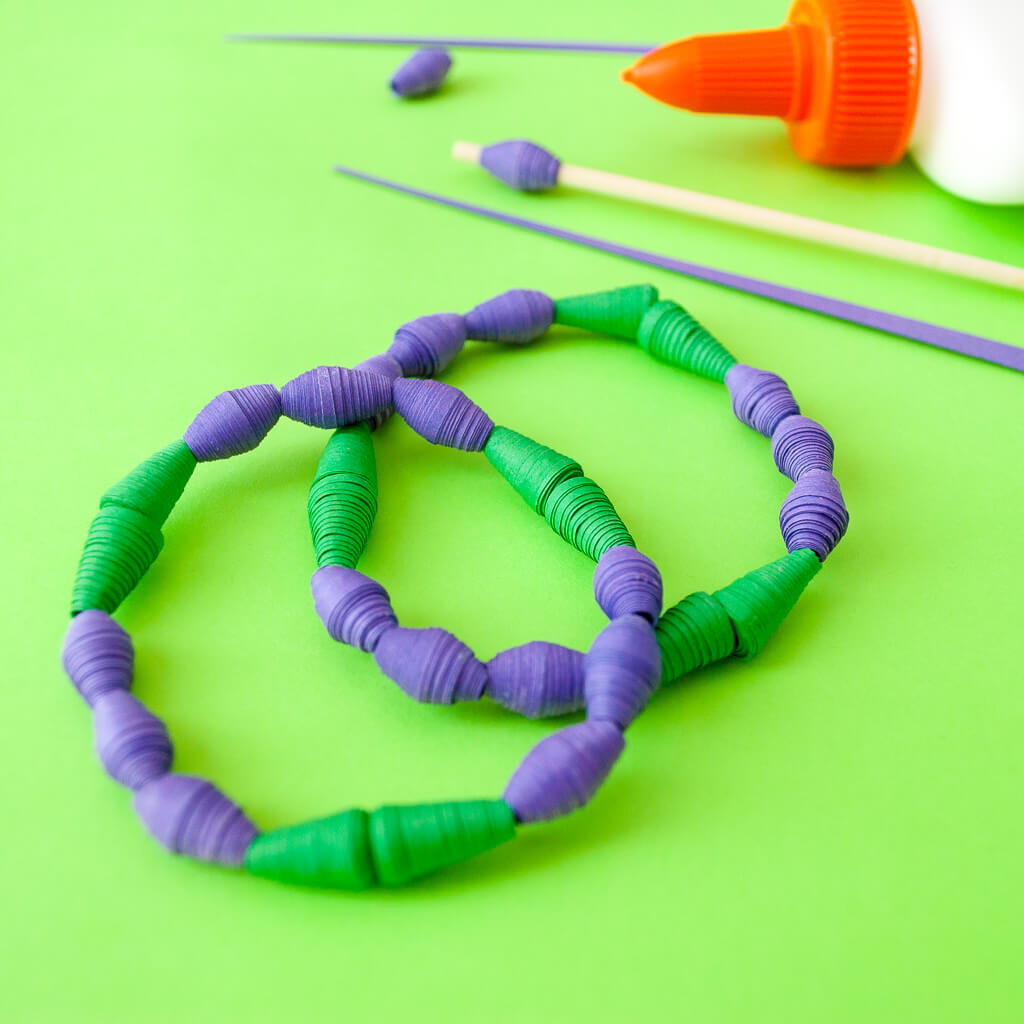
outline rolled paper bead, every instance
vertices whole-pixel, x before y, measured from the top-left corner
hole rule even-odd
[[[394,358],[387,353],[381,353],[370,357],[355,365],[354,370],[380,374],[392,380],[402,375],[402,368]],[[393,408],[389,407],[380,411],[367,421],[372,429],[378,429],[392,414]]]
[[[378,639],[374,652],[374,658],[382,672],[398,684],[408,695],[421,702],[446,704],[480,699],[487,684],[487,669],[468,646],[446,630],[435,627],[420,629],[397,627],[384,632]]]
[[[316,611],[332,638],[368,652],[374,651],[382,634],[398,625],[386,590],[376,581],[353,569],[335,565],[326,565],[312,575],[311,586]]]
[[[150,834],[168,850],[198,859],[237,867],[242,864],[247,849],[257,833],[257,829],[238,806],[207,780],[182,774],[172,773],[162,775],[146,784],[134,794],[133,806]]]
[[[582,467],[572,459],[509,428],[495,426],[484,449],[487,459],[537,513],[544,515],[548,499],[556,486],[566,479],[582,476]]]
[[[736,648],[736,636],[731,619],[723,604],[716,597],[703,592],[696,592],[686,597],[664,613],[657,624],[655,632],[661,655],[662,670],[661,685],[673,682],[691,672],[732,655]]]
[[[389,84],[392,91],[397,97],[408,98],[428,95],[437,91],[442,84],[452,64],[451,57],[444,48],[423,48],[418,50],[395,70]]]
[[[268,384],[259,384],[223,392],[208,402],[185,431],[184,441],[198,461],[209,461],[231,457],[255,449],[276,423],[281,413],[281,397],[276,388]]]
[[[648,309],[659,300],[657,289],[649,284],[624,287],[555,301],[554,323],[583,329],[594,333],[613,336],[632,341],[636,339],[641,322]]]
[[[89,706],[93,707],[101,696],[116,691],[127,691],[131,687],[134,657],[133,647],[129,634],[107,613],[98,609],[88,609],[75,616],[67,629],[62,650],[62,665],[74,686]]]
[[[625,730],[646,706],[652,693],[660,681],[661,671],[660,651],[651,622],[639,615],[629,614],[613,619],[598,635],[585,655],[584,664],[585,679],[584,692],[588,720],[611,721],[621,730]]]
[[[776,374],[736,362],[726,373],[725,382],[731,396],[733,412],[738,419],[766,437],[771,437],[776,428],[788,417],[798,415],[800,410],[786,382]]]
[[[625,743],[622,733],[611,721],[588,720],[566,727],[543,739],[531,749],[510,779],[503,794],[504,799],[514,811],[516,820],[523,823],[551,820],[567,814],[586,804],[597,791],[623,750]]]
[[[810,547],[822,562],[844,536],[849,522],[849,516],[838,482],[831,473],[821,470],[811,470],[802,475],[794,484],[784,501],[780,513],[780,527],[788,552]]]
[[[635,546],[632,538],[603,490],[592,480],[584,475],[561,480],[553,489],[545,508],[545,517],[551,527],[568,542],[596,562],[609,548],[620,545]]]
[[[822,426],[813,420],[801,415],[791,415],[782,420],[771,435],[773,457],[780,472],[795,481],[810,471],[820,470],[832,474],[834,450],[832,438]]]
[[[505,292],[474,307],[465,317],[467,337],[473,340],[525,344],[543,335],[552,325],[554,314],[554,302],[545,294],[536,290],[514,289]]]
[[[364,422],[337,429],[328,442],[309,490],[307,510],[314,550],[318,566],[341,565],[354,568],[365,549],[377,511],[377,482],[374,449],[368,426]]]
[[[449,365],[462,348],[466,338],[465,321],[461,315],[452,313],[439,313],[419,317],[399,327],[387,352],[400,367],[403,375],[412,377],[435,376]]]
[[[447,384],[435,380],[417,379],[401,379],[394,382],[394,401],[396,410],[413,430],[432,443],[469,451],[483,451],[494,425],[493,421],[461,391]]]
[[[133,509],[151,519],[159,526],[163,524],[182,493],[196,466],[197,459],[183,440],[176,440],[143,462],[107,491],[101,498],[100,506],[117,505]]]
[[[414,879],[466,860],[514,838],[515,822],[511,808],[503,800],[475,800],[406,806],[384,806],[370,814],[369,833],[374,868],[381,885],[392,887],[403,885]]]
[[[318,366],[289,381],[281,389],[281,411],[288,417],[314,427],[333,428],[372,418],[392,408],[392,381],[384,375],[334,366]]]
[[[129,692],[124,690],[114,690],[100,696],[93,707],[93,718],[96,752],[108,775],[125,786],[135,791],[152,780],[168,772],[172,763],[173,749],[166,725]]]
[[[653,304],[644,315],[637,331],[637,341],[640,347],[659,360],[672,363],[698,375],[721,382],[736,360],[703,326],[684,309],[672,301],[663,300]]]
[[[656,623],[661,612],[663,593],[661,574],[652,560],[631,546],[614,546],[605,551],[599,559],[593,581],[595,599],[609,619],[631,614],[641,615],[652,623]]]
[[[499,652],[487,664],[487,695],[497,703],[526,717],[533,719],[560,715],[583,707],[584,678],[584,657],[581,652],[543,641],[534,641]]]
[[[481,150],[479,164],[496,178],[518,190],[529,192],[539,192],[555,187],[561,162],[546,149],[524,139],[513,139],[486,146]]]
[[[256,836],[245,852],[244,866],[251,874],[291,884],[358,891],[375,886],[377,881],[372,862],[368,830],[369,816],[365,810],[353,809],[329,817],[277,829]]]
[[[790,612],[807,585],[822,565],[812,550],[803,548],[746,574],[713,595],[722,605],[731,619],[736,640],[735,653],[740,658],[749,659],[756,655]]]
[[[87,609],[98,609],[112,613],[132,590],[155,560],[163,545],[163,538],[159,526],[148,517],[132,509],[117,505],[108,505],[100,509],[91,524],[83,550],[72,592],[71,614],[75,615]]]

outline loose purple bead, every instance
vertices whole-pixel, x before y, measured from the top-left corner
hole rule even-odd
[[[392,382],[387,376],[335,366],[319,366],[302,374],[285,384],[281,390],[282,412],[288,417],[315,427],[334,428],[373,418],[392,407]]]
[[[623,750],[625,742],[621,732],[612,722],[589,720],[566,727],[542,740],[531,749],[506,785],[503,798],[513,810],[518,821],[526,823],[550,820],[565,815],[587,803],[601,785]]]
[[[639,614],[656,624],[661,612],[663,597],[662,579],[659,571],[651,559],[634,548],[626,545],[618,545],[608,549],[599,559],[593,580],[594,593],[597,602],[610,620],[623,615]]]
[[[353,569],[336,565],[326,565],[312,575],[311,586],[316,611],[332,638],[371,653],[383,634],[397,626],[397,619],[392,609],[387,592],[378,582]]]
[[[443,382],[421,379],[401,379],[394,382],[394,400],[395,408],[412,429],[430,442],[469,451],[482,451],[494,426],[493,421],[461,391]]]
[[[497,703],[528,718],[540,718],[564,714],[582,707],[584,681],[583,656],[581,652],[543,641],[535,641],[499,652],[486,665],[488,679],[487,694]]]
[[[783,503],[780,513],[780,527],[788,552],[810,547],[823,562],[845,534],[849,521],[849,517],[838,482],[829,472],[815,469],[805,473],[794,484]]]
[[[133,802],[135,810],[152,836],[168,850],[202,860],[218,862],[230,866],[241,866],[247,848],[257,833],[257,829],[240,808],[208,780],[181,774],[165,774],[148,783],[136,792]]]
[[[466,338],[466,325],[462,315],[451,313],[439,313],[422,316],[399,327],[387,352],[399,365],[404,376],[412,377],[435,376],[449,365],[462,348]]]
[[[249,451],[257,447],[281,416],[281,397],[276,388],[268,384],[259,384],[223,392],[207,403],[186,430],[183,439],[198,461],[207,461],[226,458]]]
[[[765,436],[770,437],[778,425],[787,417],[799,414],[799,408],[785,381],[778,375],[737,362],[726,372],[725,381],[731,396],[733,411],[737,418]]]
[[[545,149],[527,140],[519,139],[500,142],[482,148],[479,164],[501,181],[521,191],[538,192],[553,188],[557,183],[560,161]]]
[[[588,719],[613,721],[619,729],[625,730],[643,709],[660,680],[661,670],[660,651],[652,623],[638,615],[626,615],[614,619],[599,633],[585,656],[584,665],[585,677],[584,692]]]
[[[423,96],[436,92],[442,84],[452,64],[451,57],[444,48],[424,48],[418,50],[395,70],[389,84],[394,94],[403,98]]]
[[[107,613],[98,609],[89,609],[81,612],[72,619],[65,636],[62,652],[62,665],[73,684],[91,708],[102,695],[117,690],[129,690],[132,682],[134,653],[131,640],[127,632]]]
[[[772,455],[780,471],[794,481],[813,470],[821,470],[831,474],[833,466],[834,448],[832,438],[822,426],[813,420],[801,415],[792,415],[782,420],[772,434]]]
[[[152,780],[168,772],[172,763],[173,749],[166,726],[128,691],[114,690],[101,696],[93,706],[93,720],[97,755],[109,775],[124,786],[136,790]]]
[[[399,685],[409,695],[420,702],[445,704],[480,699],[487,684],[487,670],[468,646],[446,630],[434,627],[423,629],[397,627],[383,633],[375,648],[374,657],[381,671]]]
[[[554,315],[554,303],[546,294],[535,290],[514,289],[503,293],[476,306],[465,317],[468,339],[519,344],[527,343],[544,334],[552,326]]]

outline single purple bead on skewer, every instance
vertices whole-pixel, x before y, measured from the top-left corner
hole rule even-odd
[[[451,58],[446,50],[439,48],[424,48],[417,51],[397,68],[390,81],[390,88],[397,97],[408,98],[428,95],[437,91],[442,84],[452,64]]]
[[[787,417],[799,414],[799,408],[786,382],[778,375],[737,362],[726,372],[725,381],[732,399],[732,407],[736,417],[766,437],[770,437],[778,425]]]
[[[551,327],[554,317],[554,304],[552,299],[541,291],[521,289],[514,289],[505,292],[474,307],[465,317],[467,337],[473,340],[525,344],[541,336]]]
[[[810,547],[822,562],[841,540],[848,526],[849,516],[838,482],[830,472],[815,469],[807,472],[794,484],[783,503],[780,513],[780,527],[788,552]]]
[[[802,415],[793,415],[782,420],[772,434],[772,455],[780,471],[794,482],[811,470],[821,470],[831,474],[833,468],[834,448],[832,438],[820,424]]]
[[[387,592],[378,582],[353,569],[336,565],[326,565],[312,575],[311,586],[316,611],[332,638],[372,653],[383,633],[397,626],[397,619],[392,609]]]
[[[655,624],[661,613],[663,597],[662,579],[659,571],[651,559],[634,548],[626,545],[617,545],[606,550],[599,560],[594,574],[593,585],[596,601],[610,620],[623,615],[639,614]]]
[[[107,613],[98,609],[89,609],[81,612],[72,619],[65,636],[62,652],[62,664],[72,683],[91,708],[102,695],[117,690],[127,690],[131,687],[134,657],[132,642],[127,632]]]
[[[124,786],[136,790],[152,780],[168,772],[172,763],[173,749],[166,725],[128,691],[114,690],[100,696],[93,708],[93,720],[97,755],[109,775]]]
[[[223,392],[207,403],[186,430],[183,439],[198,461],[209,461],[238,455],[256,448],[279,419],[281,412],[281,397],[276,388],[268,384],[259,384]]]
[[[451,313],[438,313],[419,317],[399,327],[387,352],[401,368],[402,375],[410,377],[435,376],[448,366],[462,348],[466,338],[466,325],[462,315]]]
[[[531,749],[514,773],[505,788],[503,798],[513,810],[518,821],[526,823],[550,820],[565,815],[587,803],[607,776],[624,748],[625,742],[621,732],[612,722],[587,720],[564,728],[542,740]]]
[[[627,615],[613,619],[596,638],[584,658],[585,683],[584,688],[588,719],[613,721],[621,730],[625,730],[643,709],[660,680],[661,670],[660,651],[652,623],[638,615]]]
[[[334,366],[319,366],[300,375],[283,386],[281,390],[282,413],[290,418],[316,427],[333,428],[372,418],[392,408],[392,381],[384,375]]]
[[[480,699],[487,684],[487,670],[468,646],[446,630],[434,627],[423,629],[396,627],[383,633],[376,645],[374,658],[382,672],[394,681],[409,695],[419,702],[444,704]]]
[[[488,680],[486,693],[497,703],[528,718],[541,718],[564,714],[583,707],[584,659],[582,652],[543,641],[535,641],[502,651],[486,663]]]
[[[395,381],[393,388],[395,408],[411,428],[432,443],[470,451],[482,451],[494,427],[493,421],[461,391],[445,383],[427,379],[401,379]]]
[[[148,783],[136,792],[133,802],[135,810],[152,836],[168,850],[202,860],[218,862],[230,866],[241,866],[245,852],[258,830],[239,807],[210,782],[201,778],[179,774],[165,774]]]
[[[497,143],[484,147],[480,153],[479,163],[491,174],[503,182],[521,191],[538,192],[553,188],[557,183],[560,161],[545,149],[525,139],[515,139]]]

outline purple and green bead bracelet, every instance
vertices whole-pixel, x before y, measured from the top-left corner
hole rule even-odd
[[[420,317],[399,328],[388,350],[353,367],[320,366],[277,388],[261,384],[222,393],[205,406],[184,433],[107,491],[89,531],[72,593],[72,619],[63,647],[63,667],[93,712],[97,755],[109,775],[134,792],[134,808],[153,837],[171,851],[301,885],[358,890],[378,885],[398,886],[513,839],[517,826],[561,817],[589,802],[625,748],[624,733],[659,686],[730,655],[748,659],[759,653],[846,530],[849,517],[832,471],[833,443],[826,430],[803,414],[782,378],[737,362],[687,311],[643,285],[554,301],[539,291],[509,290],[462,315],[445,313]],[[416,701],[447,704],[487,697],[511,711],[536,719],[584,709],[584,720],[561,728],[532,747],[499,798],[350,811],[262,833],[237,805],[207,780],[172,771],[173,750],[166,726],[132,695],[132,639],[111,616],[162,550],[162,526],[199,462],[227,458],[256,448],[281,415],[333,431],[309,488],[308,516],[317,567],[311,582],[315,609],[331,637],[372,654],[381,671]],[[780,526],[787,554],[714,592],[693,592],[663,613],[661,576],[653,561],[639,551],[607,495],[575,460],[492,420],[461,391],[435,379],[469,340],[527,344],[544,334],[554,323],[631,340],[659,359],[726,386],[737,418],[770,439],[776,466],[794,482],[780,509]],[[429,442],[481,453],[557,534],[596,563],[593,594],[609,620],[585,653],[544,641],[522,644],[483,660],[446,629],[401,626],[383,585],[356,570],[378,509],[373,433],[395,412]]]

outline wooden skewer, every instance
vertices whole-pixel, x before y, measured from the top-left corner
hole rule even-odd
[[[731,223],[777,235],[797,238],[842,249],[856,251],[1018,290],[1024,290],[1024,268],[936,247],[712,195],[561,162],[556,182],[583,190],[663,207],[718,221]],[[483,147],[473,142],[457,141],[451,153],[456,160],[479,164]]]

